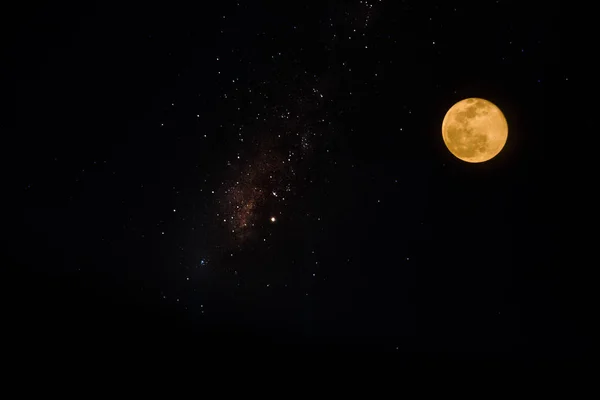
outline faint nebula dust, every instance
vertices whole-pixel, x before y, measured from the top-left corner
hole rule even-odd
[[[279,68],[265,79],[259,79],[241,90],[236,87],[223,96],[222,109],[231,111],[226,113],[227,121],[223,123],[224,134],[231,147],[230,155],[236,155],[235,159],[227,162],[215,197],[214,222],[211,226],[216,234],[219,251],[241,250],[247,244],[265,241],[272,230],[268,229],[271,224],[286,224],[290,229],[294,229],[288,213],[291,203],[298,207],[300,197],[309,192],[314,183],[309,177],[320,157],[319,151],[324,143],[324,137],[333,134],[335,124],[331,117],[334,106],[333,96],[341,78],[334,72],[338,70],[334,55],[337,47],[344,46],[343,36],[338,30],[352,30],[352,34],[363,37],[376,15],[374,7],[375,2],[361,1],[352,6],[340,6],[332,10],[324,45],[331,54],[326,58],[319,74],[314,74],[297,62],[294,70],[282,74]],[[286,57],[279,52],[278,57]],[[299,223],[299,219],[295,219],[293,223]]]
[[[263,226],[285,220],[286,207],[308,183],[306,176],[310,170],[317,138],[322,136],[325,128],[329,126],[327,117],[318,117],[314,114],[327,114],[306,112],[308,104],[313,111],[322,101],[322,95],[317,89],[311,89],[308,95],[302,97],[300,102],[286,107],[278,106],[266,113],[261,128],[266,124],[265,131],[257,135],[254,141],[240,145],[240,153],[248,155],[236,161],[228,164],[229,170],[217,196],[218,210],[218,226],[226,232],[228,247],[240,247],[250,240],[260,239],[258,233],[264,233]]]

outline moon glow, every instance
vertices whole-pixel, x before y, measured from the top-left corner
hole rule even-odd
[[[503,148],[507,140],[508,132],[508,125],[506,119],[500,109],[492,103],[484,99],[478,98],[469,98],[461,101],[452,106],[445,115],[442,125],[442,134],[445,145],[452,154],[461,160],[472,163],[479,163],[487,161],[495,157]]]

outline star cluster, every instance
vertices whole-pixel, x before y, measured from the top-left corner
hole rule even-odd
[[[216,203],[212,228],[217,230],[220,238],[219,251],[242,248],[250,243],[265,241],[267,233],[263,229],[267,223],[292,223],[287,208],[290,203],[298,203],[314,181],[310,176],[320,151],[324,149],[324,144],[337,134],[331,115],[334,101],[330,93],[337,85],[342,76],[336,76],[330,57],[331,51],[351,39],[339,38],[337,32],[341,29],[363,38],[377,12],[373,2],[360,1],[330,11],[328,33],[322,40],[328,55],[322,61],[321,66],[310,70],[301,64],[299,59],[305,51],[304,47],[286,49],[269,56],[274,64],[273,76],[260,79],[246,78],[250,82],[259,82],[241,89],[239,76],[231,79],[231,89],[221,96],[221,104],[229,118],[221,125],[225,137],[232,138],[229,152],[236,158],[226,160],[221,184],[217,190]],[[224,60],[222,56],[216,56],[218,78],[222,79],[220,68]],[[295,24],[291,29],[295,32],[299,29]],[[302,215],[311,216],[307,209]],[[250,67],[255,63],[248,59]],[[286,70],[282,70],[282,65],[287,65]]]
[[[216,216],[221,219],[226,230],[231,232],[230,238],[236,247],[242,246],[247,239],[256,238],[257,229],[273,217],[277,220],[285,219],[287,204],[295,200],[306,189],[314,148],[319,146],[319,141],[328,127],[326,117],[319,120],[314,120],[314,113],[322,99],[322,94],[314,88],[294,102],[296,107],[291,109],[275,106],[264,113],[263,122],[250,143],[236,145],[243,148],[243,155],[228,163],[227,178],[220,189],[217,202],[220,210]],[[305,111],[310,108],[313,112],[312,116]]]

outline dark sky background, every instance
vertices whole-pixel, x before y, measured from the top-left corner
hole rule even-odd
[[[4,317],[15,340],[33,342],[41,349],[59,346],[74,348],[124,346],[185,347],[203,352],[256,350],[379,351],[403,354],[468,354],[554,357],[586,354],[590,298],[588,273],[594,262],[583,256],[588,215],[573,151],[582,145],[575,127],[587,102],[580,95],[585,84],[564,6],[557,2],[478,1],[379,1],[315,2],[226,0],[218,2],[68,3],[37,3],[3,15],[3,93],[9,94],[2,124],[11,208],[7,210],[10,236],[2,283],[9,310]],[[481,165],[462,162],[447,151],[440,134],[444,113],[457,101],[479,96],[499,105],[509,123],[509,140],[499,156]]]

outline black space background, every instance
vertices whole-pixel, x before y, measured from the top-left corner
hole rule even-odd
[[[325,3],[248,1],[244,13],[232,1],[218,3],[140,3],[32,4],[2,13],[2,91],[6,97],[2,125],[5,159],[8,243],[1,284],[7,308],[2,321],[11,341],[44,349],[137,348],[171,349],[183,347],[201,351],[306,349],[406,353],[501,354],[548,357],[586,354],[591,323],[589,288],[594,259],[584,255],[594,236],[588,207],[595,179],[583,179],[590,168],[577,164],[587,126],[587,68],[581,55],[589,51],[572,26],[583,24],[559,2],[506,2],[498,12],[493,2],[483,1],[476,7],[463,2],[382,2],[363,41],[372,49],[366,57],[354,43],[342,43],[327,52],[324,22],[343,7]],[[181,230],[161,245],[154,226],[175,206],[189,212],[204,201],[194,189],[203,178],[217,176],[233,145],[219,134],[219,125],[232,118],[216,99],[231,88],[215,78],[214,55],[224,56],[234,48],[254,61],[255,72],[232,62],[223,67],[223,75],[240,77],[239,86],[301,68],[324,77],[333,100],[325,105],[337,133],[323,140],[332,153],[316,155],[311,173],[318,178],[297,204],[327,218],[321,228],[282,229],[273,253],[246,255],[248,285],[238,290],[227,274],[213,271],[194,283],[206,303],[207,315],[190,299],[190,310],[160,298],[163,292],[187,293],[177,283],[183,275],[169,266],[177,264],[176,245],[199,255],[202,250]],[[480,166],[462,163],[447,152],[438,132],[447,107],[465,97],[484,97],[501,107],[509,122],[509,143],[497,158]],[[290,258],[310,262],[307,249],[316,249],[328,280],[311,285],[309,299],[278,286],[268,291],[261,282],[302,282],[301,273],[284,266]],[[283,49],[284,57],[276,67],[264,60]],[[264,256],[282,265],[278,271],[264,265]],[[222,35],[224,14],[235,20]],[[165,121],[174,126],[167,135],[157,127]],[[432,39],[442,44],[441,54],[431,49]],[[342,60],[353,66],[351,75],[342,71]],[[199,132],[214,132],[209,145]],[[289,35],[290,25],[300,26],[300,34]],[[339,166],[332,167],[328,157],[335,155]],[[168,109],[172,99],[177,99],[176,111]],[[195,114],[202,114],[203,125],[199,128]],[[427,23],[430,15],[443,26]],[[286,90],[275,82],[272,92]],[[155,239],[139,240],[140,232]],[[175,199],[171,187],[181,188]]]

